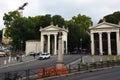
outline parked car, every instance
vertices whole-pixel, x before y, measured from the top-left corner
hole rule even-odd
[[[40,54],[38,59],[43,59],[41,60],[45,59],[49,59],[50,58],[50,54],[48,53],[42,53]]]
[[[41,52],[36,52],[38,53],[31,51],[33,52],[29,52],[30,57],[31,56],[35,56],[33,55],[37,56],[41,54]]]
[[[5,57],[6,55],[7,54],[3,51],[5,50],[0,50],[0,57]]]
[[[34,52],[30,52],[29,55],[32,56],[37,54]]]

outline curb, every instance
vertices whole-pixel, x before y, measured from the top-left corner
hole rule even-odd
[[[0,68],[4,68],[16,65],[26,63],[37,60],[38,59],[36,59],[32,60],[26,61],[15,63],[8,65],[0,66]]]
[[[65,77],[74,75],[79,74],[88,73],[89,72],[93,72],[97,71],[110,69],[116,67],[120,67],[120,66],[112,66],[114,67],[109,67],[97,69],[93,69],[89,70],[76,72],[68,74],[56,76],[49,77],[40,79],[36,79],[39,80],[49,80],[56,79],[60,77]]]

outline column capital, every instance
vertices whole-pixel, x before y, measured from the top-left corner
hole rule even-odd
[[[53,34],[55,36],[58,34]]]
[[[102,34],[104,32],[98,32],[98,34]]]
[[[52,34],[47,34],[45,35],[50,36]]]
[[[107,34],[110,34],[112,32],[107,32]]]

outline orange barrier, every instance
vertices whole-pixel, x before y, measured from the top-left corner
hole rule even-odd
[[[66,66],[62,66],[60,67],[56,67],[57,76],[58,75],[68,74],[69,73],[67,67]]]
[[[54,66],[50,67],[44,68],[38,70],[38,78],[42,78],[47,77],[60,75],[67,74],[69,73],[67,67],[65,66],[59,67]]]

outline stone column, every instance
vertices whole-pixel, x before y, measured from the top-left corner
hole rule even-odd
[[[50,53],[50,34],[46,35],[48,36],[48,48],[47,52]]]
[[[57,34],[54,34],[54,44],[55,42],[54,47],[54,55],[58,54],[57,53],[56,50],[57,52]]]
[[[110,36],[111,32],[107,32],[108,38],[108,55],[111,55],[111,40]]]
[[[119,44],[120,46],[119,40],[120,40],[119,36],[119,32],[116,32],[116,38],[117,50],[117,55],[120,55],[120,49]]]
[[[68,50],[67,45],[68,47],[67,39],[66,41],[66,55],[68,52],[67,53]]]
[[[103,55],[103,51],[102,42],[102,33],[99,33],[99,45],[100,55]]]
[[[95,51],[94,48],[94,33],[91,33],[91,54],[94,55],[95,54],[94,51]]]
[[[44,44],[44,35],[41,34],[41,52],[43,52]]]
[[[63,60],[62,47],[62,32],[59,32],[58,35],[59,35],[58,40],[58,55],[57,62],[57,66],[63,66]]]

